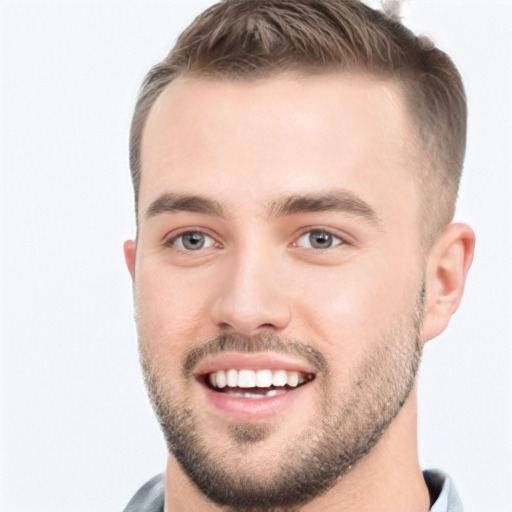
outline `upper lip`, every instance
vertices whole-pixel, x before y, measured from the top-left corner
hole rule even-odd
[[[273,370],[297,371],[303,374],[314,374],[315,372],[307,362],[286,356],[282,354],[272,353],[247,354],[235,353],[223,353],[203,358],[196,366],[193,373],[197,377],[207,375],[214,372],[222,370],[235,369],[239,370],[243,369],[258,370],[268,369]]]

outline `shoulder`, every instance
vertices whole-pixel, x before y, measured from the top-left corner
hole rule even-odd
[[[161,473],[150,480],[140,488],[127,505],[123,512],[164,512],[165,482],[165,473]]]

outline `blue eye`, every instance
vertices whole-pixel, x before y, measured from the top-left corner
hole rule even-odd
[[[343,240],[326,231],[318,230],[312,230],[300,236],[296,243],[293,245],[300,247],[315,249],[327,249],[343,244]]]
[[[215,241],[211,237],[204,234],[200,232],[185,232],[170,241],[170,245],[174,246],[182,250],[189,251],[198,251],[202,249],[206,249],[215,246]]]

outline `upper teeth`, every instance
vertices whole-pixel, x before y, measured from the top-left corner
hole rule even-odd
[[[272,386],[282,387],[287,385],[291,387],[296,387],[307,380],[298,371],[272,370],[267,369],[257,370],[243,369],[239,370],[235,369],[229,369],[227,370],[221,370],[210,374],[208,378],[211,385],[217,388],[231,387],[248,388],[255,388],[253,387],[266,388]]]

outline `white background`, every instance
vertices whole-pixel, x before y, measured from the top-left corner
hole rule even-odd
[[[0,30],[1,308],[1,481],[0,510],[8,512],[103,512],[121,510],[135,490],[148,478],[164,469],[165,447],[147,401],[139,373],[129,280],[122,257],[122,242],[135,234],[127,153],[128,129],[137,90],[146,71],[167,53],[178,34],[211,1],[68,1],[0,1]],[[503,512],[512,510],[512,370],[512,96],[512,1],[411,0],[406,23],[418,31],[427,33],[454,58],[464,77],[469,100],[470,118],[468,153],[457,218],[469,222],[477,232],[478,245],[463,304],[446,333],[426,347],[420,387],[420,457],[424,467],[442,467],[453,476],[468,512]]]

